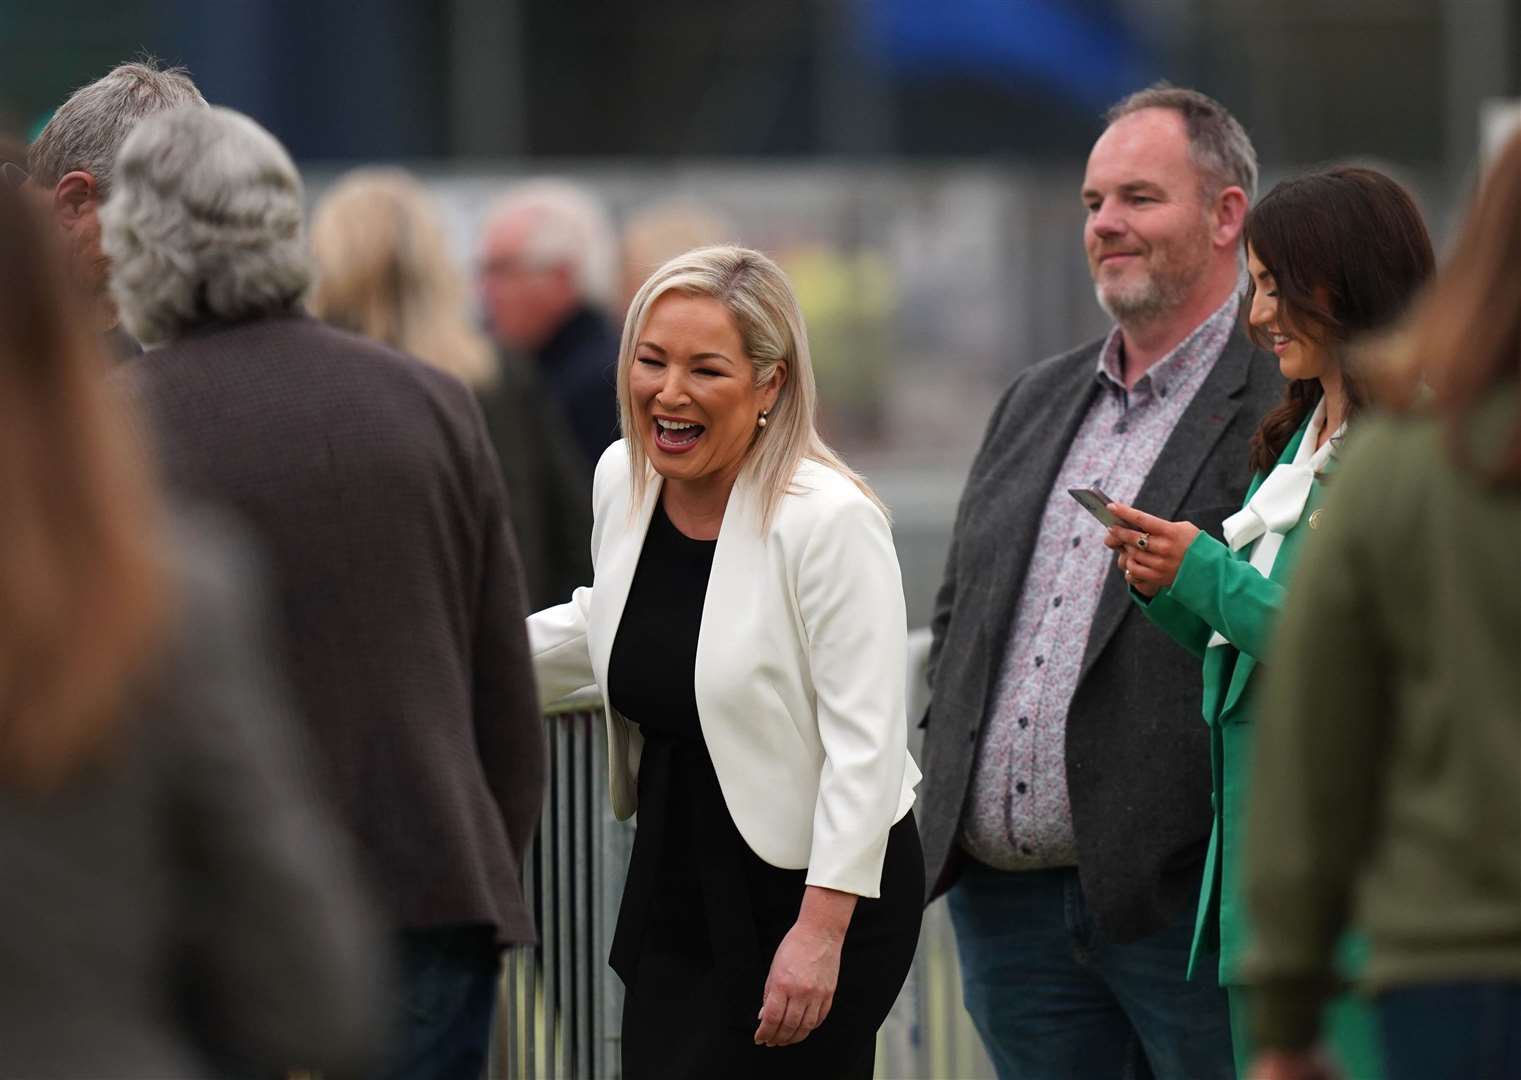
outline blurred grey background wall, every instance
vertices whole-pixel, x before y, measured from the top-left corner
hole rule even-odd
[[[960,484],[998,391],[1020,367],[1103,332],[1080,247],[1082,167],[1106,104],[1160,77],[1201,88],[1225,101],[1252,133],[1264,165],[1264,184],[1309,165],[1350,157],[1376,161],[1409,182],[1441,238],[1472,189],[1486,103],[1521,97],[1521,0],[730,0],[706,5],[542,0],[77,0],[69,6],[0,0],[0,125],[29,136],[72,89],[142,51],[190,68],[210,100],[246,111],[278,134],[306,170],[314,196],[349,164],[397,162],[418,170],[442,200],[460,261],[474,260],[474,235],[488,200],[511,177],[547,173],[571,175],[605,196],[619,221],[650,203],[679,196],[713,208],[741,241],[775,253],[796,280],[813,337],[828,436],[873,478],[894,508],[912,622],[926,621]]]

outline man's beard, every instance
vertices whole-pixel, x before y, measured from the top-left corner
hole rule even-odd
[[[1121,325],[1144,325],[1166,316],[1181,305],[1208,269],[1209,244],[1207,232],[1202,230],[1199,234],[1184,241],[1153,248],[1154,262],[1141,280],[1107,286],[1095,278],[1095,296],[1102,309]]]

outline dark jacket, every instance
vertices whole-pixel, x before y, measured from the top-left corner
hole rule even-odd
[[[1211,823],[1208,731],[1201,721],[1198,661],[1154,629],[1129,601],[1122,577],[1116,572],[1106,581],[1088,640],[1079,680],[1067,717],[1066,768],[1081,883],[1088,903],[1108,941],[1133,941],[1167,926],[1195,902]],[[956,840],[982,728],[1051,486],[1098,386],[1095,374],[1100,341],[1040,363],[1017,376],[995,408],[960,501],[946,575],[936,602],[930,660],[931,698],[924,749],[925,780],[918,814],[932,896],[950,887],[959,855]],[[1249,478],[1248,443],[1261,417],[1283,394],[1274,358],[1254,349],[1238,328],[1173,432],[1134,501],[1139,509],[1174,520],[1185,519],[1218,536],[1224,518],[1239,509]]]
[[[331,789],[396,929],[467,923],[493,924],[504,943],[533,939],[533,918],[524,901],[519,869],[537,821],[545,776],[545,744],[527,651],[521,573],[506,514],[503,486],[474,397],[458,380],[373,342],[295,314],[200,330],[119,369],[147,407],[169,482],[184,493],[230,508],[245,522],[270,559],[280,640],[301,711],[325,757]]]
[[[280,680],[271,674],[253,599],[245,588],[250,568],[198,523],[182,537],[172,575],[176,617],[168,647],[105,757],[45,796],[0,790],[0,861],[6,877],[0,907],[0,1076],[207,1077],[224,1065],[243,1075],[278,1075],[293,1067],[322,1069],[329,1076],[357,1074],[375,1054],[385,998],[383,938],[358,889],[352,854],[313,785],[310,761]]]
[[[580,452],[589,485],[591,475],[605,448],[620,437],[616,392],[616,365],[619,349],[618,333],[602,313],[589,307],[580,307],[558,328],[553,336],[535,352],[535,359],[542,376],[568,422],[573,439]]]
[[[575,444],[558,403],[549,394],[531,360],[517,355],[502,355],[499,362],[499,377],[494,384],[477,392],[509,495],[509,510],[526,581],[529,608],[534,611],[566,601],[575,588],[592,583],[591,544],[592,502],[590,475],[583,465],[581,449]]]

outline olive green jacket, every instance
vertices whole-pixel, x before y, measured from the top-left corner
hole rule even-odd
[[[1131,590],[1150,620],[1203,660],[1203,717],[1210,730],[1213,826],[1204,869],[1189,964],[1190,978],[1198,972],[1202,958],[1219,949],[1219,980],[1223,986],[1239,982],[1238,965],[1246,946],[1245,907],[1237,881],[1241,860],[1242,823],[1255,705],[1254,674],[1269,644],[1285,594],[1285,585],[1306,538],[1321,522],[1317,513],[1324,496],[1322,480],[1316,477],[1299,522],[1284,538],[1269,578],[1250,565],[1250,545],[1236,552],[1201,530],[1187,551],[1173,583],[1150,601]],[[1303,425],[1280,454],[1279,463],[1292,462],[1306,431]],[[1259,472],[1247,491],[1248,502],[1267,476]],[[1228,642],[1211,648],[1206,644],[1217,630]]]
[[[1257,1036],[1265,1046],[1307,1046],[1315,1037],[1322,997],[1336,992],[1329,961],[1332,944],[1350,923],[1365,932],[1370,948],[1362,985],[1373,990],[1445,981],[1521,980],[1521,556],[1521,486],[1488,484],[1466,465],[1455,464],[1443,425],[1432,418],[1361,421],[1333,484],[1321,527],[1302,560],[1258,698],[1263,723],[1254,757],[1243,886],[1252,910],[1253,943],[1243,969],[1253,989]],[[1475,460],[1486,461],[1506,447],[1515,427],[1521,388],[1511,379],[1463,423]]]

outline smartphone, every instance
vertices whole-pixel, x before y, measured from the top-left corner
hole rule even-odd
[[[1129,528],[1126,524],[1109,511],[1108,504],[1114,501],[1095,486],[1091,488],[1076,488],[1068,489],[1070,495],[1075,499],[1101,523],[1107,527]]]

